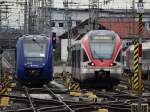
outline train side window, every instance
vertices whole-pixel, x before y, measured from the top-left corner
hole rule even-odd
[[[149,59],[149,53],[150,51],[148,49],[147,51],[143,51],[142,56],[143,59]]]
[[[84,62],[88,61],[88,57],[84,49],[83,50],[83,62]]]
[[[116,60],[117,62],[121,62],[121,50],[120,50],[117,57],[116,56]]]
[[[77,63],[78,61],[77,67],[80,68],[80,50],[77,50]]]
[[[73,50],[72,53],[72,66],[75,67],[76,60],[75,59],[75,50]]]
[[[73,50],[72,50],[71,54],[72,54],[71,58],[72,62],[71,60],[71,65],[74,66],[73,63],[74,65],[74,61]]]

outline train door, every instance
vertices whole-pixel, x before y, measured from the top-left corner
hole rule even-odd
[[[87,73],[88,71],[87,66],[89,62],[89,59],[83,47],[81,49],[81,57],[80,70],[80,80],[83,80],[84,78],[83,74]]]
[[[75,75],[75,63],[76,65],[75,60],[75,47],[73,46],[71,50],[71,61],[72,59],[71,64],[71,68],[73,79]]]
[[[72,75],[74,79],[81,79],[79,78],[80,74],[80,57],[81,55],[80,44],[78,44],[72,47],[72,57],[71,55],[72,59],[71,57],[72,61],[72,65],[71,63],[72,67]]]
[[[79,44],[77,44],[76,49],[76,55],[75,53],[76,57],[75,55],[76,59],[76,68],[75,66],[76,70],[74,71],[76,71],[75,75],[76,73],[76,78],[80,80],[80,72],[81,58],[81,45]]]

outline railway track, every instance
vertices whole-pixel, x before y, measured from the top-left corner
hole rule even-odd
[[[25,86],[21,87],[17,87],[13,89],[13,91],[9,94],[0,94],[1,97],[9,97],[10,99],[10,103],[8,107],[6,108],[2,108],[2,111],[17,112],[68,112],[96,112],[100,109],[104,108],[109,110],[109,112],[131,112],[131,104],[134,103],[138,102],[138,96],[137,94],[129,93],[131,92],[127,88],[121,89],[117,87],[113,90],[105,91],[107,90],[97,89],[89,89],[83,90],[81,89],[80,93],[85,93],[90,91],[94,93],[96,96],[96,100],[92,100],[88,97],[84,95],[81,95],[77,97],[75,96],[70,96],[70,91],[67,89],[62,88],[58,88],[54,85],[49,84],[51,85],[44,85],[43,87],[37,88],[30,88]],[[144,94],[141,98],[142,103],[146,103],[150,105],[150,95],[144,96]],[[145,81],[145,87],[148,92],[149,90],[149,82]],[[121,84],[122,85],[127,86],[128,82],[122,79]]]
[[[77,100],[79,101],[73,100],[71,97],[69,100],[68,92],[66,91],[62,92],[63,91],[54,90],[54,88],[51,88],[47,85],[43,85],[45,86],[41,88],[29,88],[24,86],[24,87],[20,89],[18,88],[14,90],[14,93],[7,95],[1,94],[1,97],[9,97],[13,103],[12,103],[11,107],[13,108],[8,108],[7,112],[8,110],[9,112],[16,111],[23,112],[27,111],[38,112],[44,112],[48,111],[55,112],[72,112],[77,111],[75,112],[81,111],[79,112],[85,111],[90,112],[93,110],[98,110],[103,104],[104,106],[103,102],[90,102],[82,100]],[[39,97],[36,98],[31,95],[36,93],[40,95],[45,94],[46,94],[50,96],[52,98],[46,98],[42,99]],[[115,107],[118,105],[106,105],[107,107],[111,106],[110,107],[116,106]],[[59,96],[58,94],[59,92]],[[60,94],[61,93],[61,96]]]
[[[9,97],[11,102],[12,102],[9,107],[4,111],[15,112],[13,111],[22,112],[27,112],[25,111],[34,112],[96,112],[101,108],[105,108],[112,112],[130,112],[131,110],[131,104],[137,102],[138,100],[138,96],[134,94],[129,94],[129,92],[128,91],[110,90],[112,91],[96,90],[84,90],[84,92],[87,91],[92,91],[96,94],[97,98],[97,101],[92,102],[86,97],[81,96],[79,97],[75,97],[69,96],[69,91],[65,89],[61,89],[48,85],[44,85],[43,87],[39,88],[29,88],[25,86],[22,88],[16,88],[13,90],[11,94],[7,95],[1,94],[1,97]],[[142,97],[142,102],[150,104],[150,97]],[[48,96],[50,97],[46,96],[45,98],[41,98],[40,95],[50,95]],[[33,95],[36,94],[35,96]]]

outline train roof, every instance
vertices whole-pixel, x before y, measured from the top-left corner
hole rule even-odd
[[[35,39],[39,40],[44,39],[48,39],[48,37],[46,35],[42,34],[40,35],[24,35],[19,38],[19,39],[23,40],[24,39]]]
[[[92,35],[113,35],[117,34],[113,31],[109,30],[93,30],[87,33],[89,36]]]
[[[146,42],[143,42],[142,45],[142,49],[150,49],[150,41]],[[134,45],[132,45],[128,48],[132,51],[134,50]]]
[[[115,35],[117,34],[113,31],[109,30],[93,30],[89,31],[88,33],[85,33],[89,36],[94,35]],[[82,38],[85,34],[81,35],[80,35],[74,40],[81,40]]]

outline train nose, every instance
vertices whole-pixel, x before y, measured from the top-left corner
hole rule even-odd
[[[42,75],[42,71],[44,70],[40,69],[25,69],[26,76],[32,76],[30,77],[35,76],[41,76]]]

